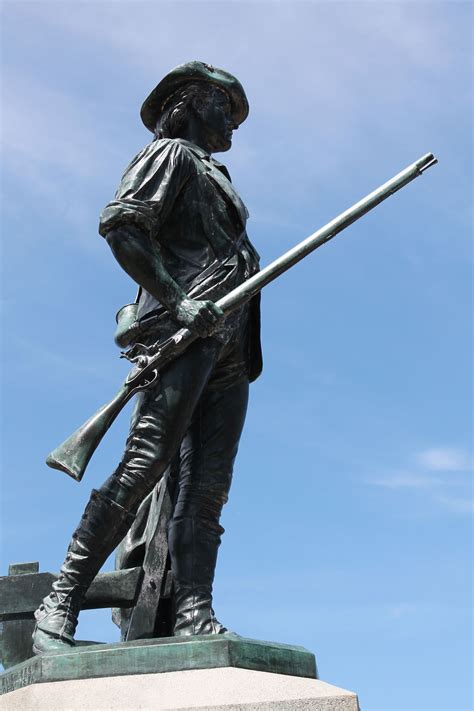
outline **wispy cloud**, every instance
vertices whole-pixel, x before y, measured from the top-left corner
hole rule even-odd
[[[257,229],[284,224],[295,233],[306,233],[290,206],[315,208],[315,193],[324,211],[327,184],[337,180],[342,194],[353,191],[353,171],[366,162],[379,175],[377,164],[380,149],[396,154],[390,164],[396,165],[415,136],[402,133],[410,122],[406,107],[434,108],[438,116],[450,107],[450,100],[439,101],[439,78],[451,73],[457,50],[445,39],[442,23],[426,6],[420,10],[408,3],[373,3],[368,11],[360,12],[360,4],[301,3],[296,12],[293,3],[272,3],[271,13],[266,2],[231,3],[227,8],[216,2],[149,3],[131,2],[73,3],[9,3],[8,19],[32,45],[43,35],[56,38],[58,56],[75,54],[83,66],[95,60],[94,78],[102,82],[99,94],[88,90],[86,84],[41,72],[28,82],[22,58],[4,67],[4,111],[5,165],[22,185],[21,194],[31,193],[85,238],[80,244],[96,244],[89,237],[96,214],[110,197],[123,167],[141,145],[129,148],[115,124],[131,105],[135,117],[140,101],[172,66],[193,57],[216,63],[236,72],[249,94],[252,121],[236,135],[235,148],[227,160],[238,186],[241,181]],[[92,205],[90,184],[103,197],[98,206]],[[367,150],[362,150],[364,135],[372,136]],[[104,65],[97,63],[99,39]],[[203,28],[203,6],[207,7],[208,22]],[[308,46],[318,48],[308,62]],[[179,26],[180,43],[176,43],[173,30]],[[261,39],[260,27],[265,25],[265,44]],[[91,58],[84,56],[84,46],[90,48]],[[122,127],[134,129],[127,118]],[[70,209],[65,208],[65,192]]]
[[[442,480],[429,476],[417,473],[409,472],[397,472],[378,478],[372,479],[368,482],[374,485],[391,489],[409,488],[414,489],[423,489],[430,488],[434,486],[442,485]]]
[[[437,502],[444,508],[452,512],[461,514],[474,512],[474,502],[473,498],[463,497],[448,496],[436,494],[433,498]]]
[[[428,470],[433,471],[445,472],[450,471],[468,471],[473,469],[473,463],[471,457],[463,450],[456,448],[432,448],[420,452],[416,455],[416,459],[420,466]]]
[[[150,80],[158,79],[174,65],[193,57],[221,64],[226,57],[226,68],[237,71],[250,95],[252,115],[259,126],[259,134],[270,133],[273,152],[287,154],[289,142],[297,148],[300,135],[311,141],[318,156],[317,175],[324,168],[340,173],[339,160],[348,158],[342,150],[338,158],[326,149],[326,141],[334,139],[341,145],[352,146],[355,134],[360,136],[361,122],[375,122],[376,108],[389,105],[398,112],[423,92],[425,104],[435,100],[429,89],[430,81],[439,81],[439,76],[450,72],[456,53],[445,40],[440,25],[427,9],[419,10],[403,3],[373,4],[369,12],[360,12],[359,4],[301,3],[296,12],[292,3],[274,3],[270,13],[266,2],[243,3],[224,9],[216,3],[160,3],[136,2],[132,13],[130,2],[100,3],[60,3],[18,4],[14,13],[47,32],[52,28],[72,46],[86,39],[95,49],[100,27],[100,46],[109,58],[116,57],[116,66],[131,65],[135,74],[138,96],[151,90]],[[262,162],[262,152],[255,143],[246,150],[242,145],[234,161]],[[59,106],[56,95],[51,103],[47,95],[44,99],[32,100],[28,107],[41,107],[41,111],[52,112]],[[204,39],[199,29],[203,21],[203,5],[216,8]],[[265,52],[256,71],[255,56],[262,48],[260,28],[265,25]],[[272,126],[283,117],[288,135],[276,134]],[[362,49],[370,59],[370,72],[364,62],[354,60]],[[286,179],[286,191],[300,191],[299,183]],[[307,46],[318,47],[313,62],[307,62]],[[425,81],[418,85],[411,80],[414,66]],[[110,86],[104,89],[115,103],[119,99]],[[169,29],[179,25],[180,43]],[[298,164],[305,161],[305,151],[298,151]],[[298,107],[298,122],[295,126],[295,107]],[[397,73],[392,72],[395,58],[397,63]],[[280,41],[285,27],[285,42]],[[292,168],[287,160],[286,172]],[[315,117],[315,106],[321,107]],[[287,61],[290,52],[294,61]]]
[[[400,603],[390,604],[387,607],[388,615],[393,618],[398,619],[406,617],[415,613],[419,609],[419,605],[413,603],[405,602],[398,602]]]
[[[370,485],[393,490],[420,491],[436,505],[447,511],[460,514],[471,513],[474,509],[474,502],[472,496],[472,460],[468,452],[460,448],[446,447],[435,447],[415,453],[413,459],[416,463],[415,467],[405,470],[398,470],[367,478],[366,483]]]
[[[111,146],[104,147],[99,141],[98,132],[84,99],[78,101],[73,92],[67,94],[37,81],[29,80],[24,75],[7,69],[4,74],[4,91],[2,137],[3,149],[10,168],[18,171],[23,178],[29,176],[31,167],[41,166],[43,170],[42,179],[51,175],[51,171],[63,171],[67,175],[89,180],[96,180],[99,173],[105,174],[105,159],[104,150],[108,154]]]
[[[63,344],[61,352],[48,347],[33,339],[29,339],[19,336],[14,336],[11,340],[12,352],[15,357],[6,357],[6,365],[11,376],[18,371],[24,374],[39,369],[44,379],[70,378],[71,373],[84,376],[96,378],[102,382],[107,379],[110,368],[110,359],[106,356],[102,359],[95,354],[94,359],[89,359],[70,351],[66,351]],[[109,378],[113,380],[113,375]]]

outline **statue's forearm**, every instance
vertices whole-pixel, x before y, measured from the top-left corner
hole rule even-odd
[[[134,227],[125,227],[112,230],[106,235],[106,239],[117,261],[131,278],[166,307],[171,314],[176,314],[182,301],[187,298],[185,293],[170,275],[164,266],[157,251],[153,249],[149,237],[142,231]]]

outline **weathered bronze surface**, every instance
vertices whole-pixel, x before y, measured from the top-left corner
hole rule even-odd
[[[0,663],[7,669],[28,659],[33,655],[32,646],[32,635],[35,625],[34,612],[43,598],[47,595],[58,576],[50,572],[39,573],[39,562],[10,565],[9,576],[0,577]],[[128,566],[116,571],[97,575],[88,590],[82,605],[83,609],[109,608],[115,606],[119,609],[125,621],[130,619],[129,608],[135,608],[142,591],[144,578],[142,564],[135,567]],[[161,609],[166,605],[169,609],[170,589],[159,590],[162,600]],[[165,630],[162,625],[166,620],[160,620],[163,632],[169,634],[169,625]],[[80,645],[93,644],[86,641],[75,641]]]
[[[49,592],[58,575],[48,572],[32,572],[27,574],[5,576],[0,578],[0,622],[21,619],[35,619],[33,614],[42,598]],[[126,608],[133,606],[136,601],[141,583],[142,567],[137,566],[106,573],[98,574],[95,578],[87,592],[82,607],[86,609],[108,608],[114,605]]]
[[[71,654],[79,610],[91,601],[95,587],[95,605],[116,605],[115,617],[125,641],[171,634],[181,637],[228,634],[212,610],[212,585],[221,536],[220,515],[227,498],[247,406],[248,386],[262,370],[259,325],[259,291],[268,283],[437,162],[432,154],[427,154],[260,272],[258,255],[246,233],[247,210],[232,185],[227,169],[211,155],[231,148],[233,130],[248,116],[248,104],[242,85],[229,73],[200,62],[190,62],[171,71],[145,100],[140,116],[155,138],[130,162],[114,198],[102,212],[99,230],[119,264],[139,286],[138,298],[118,312],[116,340],[134,366],[115,398],[48,457],[48,463],[80,480],[94,450],[122,407],[136,393],[137,400],[123,457],[115,471],[92,495],[73,537],[58,578],[35,613],[34,653],[57,652],[64,659]],[[105,559],[125,538],[118,555],[118,571],[101,584],[95,579]],[[39,595],[40,579],[35,577],[35,588],[23,596],[19,618],[31,612],[31,602]],[[110,594],[111,577],[117,576],[123,595]]]
[[[141,503],[159,483],[172,460],[179,459],[176,500],[166,498],[162,487],[159,517],[141,563],[143,574],[136,607],[131,615],[121,614],[120,625],[126,639],[153,635],[159,622],[156,610],[166,585],[168,554],[172,571],[174,593],[173,634],[183,636],[226,632],[212,611],[212,584],[221,535],[220,514],[228,495],[234,462],[245,417],[249,384],[261,371],[258,298],[248,299],[228,316],[214,303],[259,270],[259,259],[244,230],[248,212],[233,187],[228,171],[210,155],[231,148],[232,132],[247,117],[248,105],[243,88],[231,74],[200,62],[192,62],[170,71],[145,101],[141,114],[146,126],[155,132],[154,140],[130,162],[115,196],[102,212],[99,231],[105,237],[117,261],[140,287],[135,306],[119,314],[119,341],[130,346],[128,357],[137,363],[148,356],[153,342],[168,340],[180,326],[195,339],[182,356],[171,361],[133,388],[125,387],[111,408],[139,390],[125,451],[119,466],[99,490],[94,491],[74,535],[57,581],[36,612],[37,627],[34,636],[34,652],[61,651],[73,645],[73,637],[82,600],[105,559],[129,530]],[[131,311],[138,324],[133,328],[122,328]],[[106,423],[111,407],[107,406],[95,419]]]
[[[24,594],[28,594],[31,589],[30,577],[38,574],[39,565],[36,561],[18,564],[10,564],[7,576],[0,578],[0,600],[1,612],[11,612],[10,616],[0,614],[0,661],[2,665],[6,669],[32,656],[32,641],[31,637],[34,627],[33,612],[36,606],[31,608],[30,614],[18,614],[21,610],[21,604]],[[21,589],[12,591],[11,588],[15,588],[14,582],[19,579],[23,585]],[[35,596],[36,605],[41,596]],[[1,583],[7,583],[6,589]]]
[[[135,365],[113,399],[99,410],[48,456],[46,461],[49,466],[64,471],[79,482],[82,478],[90,458],[105,434],[129,399],[138,392],[154,385],[160,371],[196,340],[197,335],[185,327],[169,338],[140,348],[140,355],[134,347],[124,355]],[[430,167],[437,163],[437,159],[430,153],[423,156],[398,174],[260,271],[252,276],[215,303],[227,315],[258,295],[261,289],[358,219],[420,175]],[[161,321],[162,313],[151,314],[142,320],[138,320],[138,304],[128,304],[117,314],[118,324],[115,339],[121,344],[128,345],[130,336],[139,337],[142,331]]]
[[[0,677],[1,685],[0,693],[4,694],[34,683],[137,674],[163,673],[188,669],[200,669],[224,667],[234,667],[317,679],[316,656],[302,647],[252,640],[230,634],[196,637],[144,640],[128,643],[109,644],[72,648],[65,653],[42,655],[11,668]]]

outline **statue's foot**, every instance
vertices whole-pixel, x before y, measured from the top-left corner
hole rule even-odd
[[[224,634],[230,632],[216,617],[214,611],[211,609],[210,629],[208,634]]]
[[[39,629],[37,626],[32,636],[33,642],[33,653],[36,655],[52,652],[57,652],[57,653],[69,651],[75,644],[60,638],[46,631]]]
[[[234,634],[229,630],[217,619],[213,610],[209,604],[209,600],[204,600],[204,604],[194,596],[183,598],[176,616],[176,621],[174,629],[174,636],[212,635],[229,633]]]
[[[33,651],[36,655],[51,652],[64,652],[70,650],[74,645],[74,636],[78,621],[79,603],[80,599],[77,587],[71,586],[69,590],[59,592],[54,590],[44,598],[38,609],[34,613],[36,624],[32,635]]]
[[[216,621],[218,623],[211,626],[205,626],[198,628],[194,625],[182,626],[178,629],[175,628],[173,635],[179,637],[200,635],[220,635],[224,634],[229,635],[235,638],[240,638],[241,636],[235,632],[224,627],[220,622]]]

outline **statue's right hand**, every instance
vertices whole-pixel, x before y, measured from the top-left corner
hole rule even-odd
[[[220,322],[224,317],[224,312],[213,302],[209,300],[197,300],[186,298],[179,303],[176,309],[174,316],[181,326],[184,326],[201,337],[206,337],[212,334]]]

